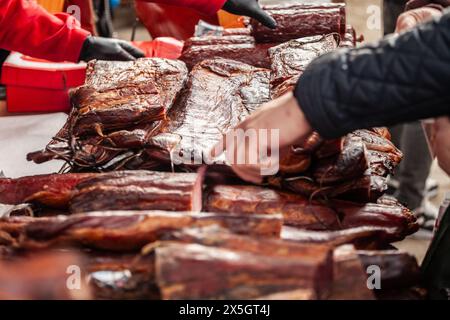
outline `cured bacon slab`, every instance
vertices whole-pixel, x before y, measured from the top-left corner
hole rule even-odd
[[[330,259],[330,251],[305,249],[291,250],[292,255],[287,255],[280,247],[279,253],[264,250],[263,254],[257,250],[250,252],[191,244],[172,243],[156,248],[156,275],[163,299],[251,299],[278,292],[300,289],[311,289],[320,297],[326,296],[331,280],[332,267]]]
[[[240,251],[257,254],[263,254],[267,256],[277,256],[289,257],[300,256],[313,257],[315,252],[319,253],[330,252],[333,246],[327,243],[305,244],[306,243],[284,241],[279,239],[265,238],[257,238],[244,235],[234,234],[228,230],[216,225],[196,228],[187,228],[168,233],[162,240],[180,242],[189,244],[192,243],[208,246]],[[144,247],[143,252],[146,252]]]
[[[115,210],[155,210],[178,211],[187,211],[200,212],[202,208],[202,201],[203,173],[177,173],[142,171],[124,171],[105,174],[87,180],[77,185],[70,202],[70,212],[75,213]]]
[[[185,62],[189,69],[191,69],[197,64],[207,59],[222,58],[238,61],[257,67],[266,68],[270,68],[270,63],[268,53],[268,49],[275,44],[256,44],[254,38],[249,35],[236,35],[231,35],[194,37],[187,40],[184,46],[182,55],[180,59]]]
[[[150,83],[156,88],[162,104],[167,111],[172,106],[179,92],[182,88],[187,78],[188,72],[185,65],[182,61],[156,58],[149,58],[128,62],[106,61],[91,61],[88,66],[86,73],[86,80],[84,88],[91,88],[98,92],[102,92],[110,90],[126,90],[128,87],[133,88],[136,86],[139,94],[139,88],[145,88]],[[121,94],[121,91],[116,92]]]
[[[251,20],[252,34],[255,38],[257,42],[272,43],[280,43],[303,37],[328,34],[333,33],[341,34],[345,33],[346,27],[345,4],[295,4],[275,5],[266,5],[262,8],[271,15],[277,21],[277,28],[272,30],[265,27],[257,21],[253,19]]]
[[[383,228],[383,237],[379,237],[379,242],[388,242],[402,239],[406,236],[415,232],[418,227],[414,215],[407,209],[398,203],[394,202],[359,204],[336,200],[322,204],[294,194],[253,186],[232,186],[218,185],[211,188],[205,196],[204,209],[208,211],[227,213],[239,213],[248,215],[281,213],[285,224],[311,230],[336,230],[363,227]]]
[[[315,229],[319,229],[323,228],[322,222],[315,217],[314,213],[319,214],[326,225],[331,224],[336,220],[336,214],[332,208],[328,208],[316,202],[312,203],[304,197],[300,196],[294,194],[256,186],[239,186],[217,185],[212,187],[205,193],[204,209],[207,211],[223,213],[237,213],[249,215],[258,214],[274,214],[279,213],[283,214],[284,225],[300,225],[306,228]]]
[[[56,247],[63,247],[78,246],[115,251],[135,251],[141,249],[144,245],[158,240],[168,231],[189,227],[217,224],[229,229],[233,232],[258,236],[279,237],[281,231],[282,219],[280,215],[258,215],[248,216],[229,214],[196,213],[153,211],[117,211],[113,212],[100,212],[53,217],[38,218],[20,217],[15,217],[0,219],[0,230],[17,238],[19,248],[32,249]]]
[[[157,210],[180,211],[201,211],[202,201],[202,187],[204,172],[202,169],[199,173],[179,173],[144,171],[118,171],[113,173],[61,174],[56,174],[26,177],[15,179],[0,178],[0,203],[15,205],[23,203],[30,202],[52,208],[69,208],[72,213],[107,210]]]
[[[0,203],[7,204],[16,205],[28,202],[37,202],[52,207],[66,207],[71,197],[72,191],[76,185],[85,180],[99,175],[97,174],[87,173],[85,174],[66,174],[62,175],[58,174],[32,176],[15,179],[4,178],[0,178]]]
[[[153,58],[151,59],[141,59],[131,62],[121,62],[91,61],[88,65],[85,85],[73,91],[71,95],[71,100],[74,107],[68,119],[66,124],[49,144],[44,151],[28,154],[28,160],[40,163],[54,159],[63,159],[75,170],[100,168],[120,156],[124,156],[130,149],[130,142],[134,144],[133,148],[139,148],[151,135],[155,134],[161,120],[166,119],[166,114],[173,104],[179,92],[183,87],[188,75],[188,70],[182,61]],[[131,155],[138,153],[135,149]]]
[[[160,133],[151,139],[151,143],[154,147],[147,148],[147,152],[150,158],[178,164],[191,165],[200,165],[213,147],[228,130],[234,127],[262,104],[270,100],[269,89],[269,70],[254,67],[235,61],[223,59],[205,60],[197,65],[190,74],[187,86],[181,97],[169,113],[170,120]]]
[[[338,44],[334,34],[324,36],[320,35],[292,40],[269,49],[269,55],[271,63],[271,94],[272,98],[276,98],[294,89],[300,77],[308,65],[316,58],[337,48]]]

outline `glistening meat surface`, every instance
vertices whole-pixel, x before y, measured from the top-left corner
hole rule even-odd
[[[188,39],[185,43],[182,55],[180,59],[185,62],[189,69],[191,69],[197,64],[205,60],[215,58],[223,58],[238,61],[257,67],[270,68],[270,63],[268,53],[268,49],[276,44],[256,44],[254,37],[247,35],[225,35],[223,36],[217,36],[195,37]]]
[[[331,34],[323,36],[323,35],[308,37],[292,40],[269,49],[269,54],[271,65],[271,94],[272,98],[276,98],[288,92],[293,90],[299,78],[303,73],[307,66],[316,58],[324,54],[332,51],[336,49],[338,45],[336,39],[336,35]]]
[[[223,59],[205,60],[196,66],[190,74],[187,85],[181,97],[169,113],[169,119],[162,132],[151,139],[151,143],[154,147],[148,147],[147,152],[150,157],[168,162],[173,161],[178,164],[193,165],[202,164],[204,159],[208,156],[211,149],[228,130],[234,127],[265,102],[269,101],[269,70],[254,67],[235,61]]]
[[[71,100],[74,107],[65,125],[51,142],[47,145],[46,150],[29,154],[28,160],[40,163],[54,159],[61,159],[66,161],[74,171],[89,169],[112,170],[124,167],[124,159],[134,158],[150,136],[154,135],[158,129],[185,83],[188,73],[185,64],[181,61],[154,58],[150,59],[141,59],[131,62],[121,62],[91,61],[88,65],[85,85],[74,90],[71,95]]]
[[[16,179],[0,178],[0,203],[14,205],[21,204],[27,202],[37,202],[52,207],[66,207],[71,197],[72,191],[77,184],[85,180],[99,175],[90,173],[84,174],[69,174],[61,175],[57,174],[32,176],[24,177]]]
[[[272,30],[265,27],[252,18],[251,24],[253,28],[252,34],[258,42],[279,43],[303,37],[328,34],[333,33],[341,34],[345,33],[346,25],[345,4],[328,4],[286,4],[266,5],[262,7],[277,21],[277,28]]]
[[[202,208],[202,201],[203,173],[178,173],[143,171],[124,171],[105,174],[85,181],[77,186],[70,202],[70,212],[76,213],[96,211],[119,210],[156,210],[179,211],[187,211],[200,212]]]
[[[163,299],[250,299],[255,298],[276,292],[288,291],[300,288],[311,289],[320,297],[326,296],[331,284],[332,272],[330,252],[328,250],[306,251],[290,250],[294,254],[288,255],[273,253],[269,256],[262,252],[249,252],[191,244],[173,243],[156,248],[156,268],[157,282],[161,290]]]
[[[313,201],[298,195],[255,186],[234,186],[218,185],[211,188],[205,196],[204,210],[226,213],[239,213],[247,215],[282,213],[284,224],[310,230],[323,230],[330,231],[362,227],[371,227],[383,230],[383,235],[378,237],[377,242],[387,242],[400,240],[416,231],[418,227],[415,217],[410,211],[395,201],[364,204],[360,204],[337,200],[324,203]]]
[[[32,249],[56,247],[84,247],[115,251],[137,251],[147,244],[159,240],[166,232],[187,227],[203,226],[217,224],[234,232],[256,236],[279,237],[281,231],[282,219],[280,215],[258,215],[248,216],[229,214],[152,211],[116,211],[112,212],[98,212],[63,216],[39,218],[15,217],[0,219],[0,231],[17,238],[17,248]]]

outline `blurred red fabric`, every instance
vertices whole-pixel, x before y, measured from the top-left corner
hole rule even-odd
[[[93,5],[92,0],[65,0],[64,11],[67,12],[67,7],[72,5],[76,5],[80,7],[81,13],[81,17],[80,15],[81,20],[80,22],[83,29],[89,32],[93,35],[97,35],[97,32],[95,23],[96,17]]]
[[[137,15],[149,32],[153,38],[162,37],[172,37],[181,40],[185,40],[193,36],[195,29],[195,27],[200,19],[212,24],[219,25],[217,15],[211,16],[199,13],[191,9],[168,5],[141,2],[137,0],[136,5],[136,9]]]

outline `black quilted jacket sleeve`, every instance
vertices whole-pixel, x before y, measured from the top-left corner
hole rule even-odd
[[[442,17],[398,36],[389,36],[378,43],[354,49],[344,49],[322,56],[311,63],[300,79],[295,90],[295,95],[310,124],[325,138],[333,138],[341,136],[356,129],[389,125],[445,115],[450,115],[450,10],[447,9]]]

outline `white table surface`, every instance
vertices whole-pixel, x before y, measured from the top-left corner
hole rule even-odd
[[[23,176],[49,173],[58,172],[64,162],[58,161],[52,161],[39,165],[26,161],[26,155],[31,152],[42,150],[51,139],[60,129],[64,124],[67,118],[66,113],[28,114],[11,114],[6,111],[6,103],[0,100],[0,172],[3,171],[4,175],[8,177],[15,178]]]

